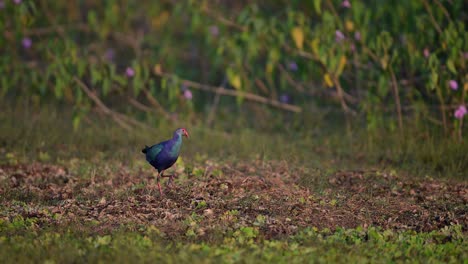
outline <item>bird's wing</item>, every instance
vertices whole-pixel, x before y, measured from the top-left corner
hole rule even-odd
[[[163,142],[158,144],[154,145],[147,149],[146,156],[146,157],[148,161],[152,161],[156,159],[157,155],[163,150],[164,146]]]

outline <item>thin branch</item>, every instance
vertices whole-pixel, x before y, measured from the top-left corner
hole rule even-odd
[[[141,103],[133,98],[129,97],[128,99],[129,103],[135,107],[136,108],[144,112],[151,113],[149,112],[156,113],[156,110]]]
[[[25,28],[24,35],[33,36],[41,36],[56,33],[59,31],[63,32],[71,30],[77,30],[85,32],[91,31],[88,25],[83,23],[76,23],[78,24],[62,25],[57,25],[49,27],[36,28],[32,28],[26,29]]]
[[[403,135],[403,126],[402,111],[401,106],[399,93],[398,84],[395,74],[393,70],[393,68],[390,64],[389,71],[391,76],[392,82],[392,86],[395,99],[396,106],[397,110],[398,117],[398,121],[400,133],[400,135]]]
[[[256,77],[255,82],[258,88],[259,87],[266,95],[270,94],[270,91],[269,90],[263,81],[258,78],[257,79]]]
[[[337,12],[331,0],[327,0],[326,2],[328,5],[328,6],[332,12],[339,24],[341,28],[343,28],[343,24],[340,17]]]
[[[439,0],[437,0],[433,1],[437,4],[444,14],[449,21],[452,22],[452,20],[448,11],[447,10],[442,4]]]
[[[42,6],[43,11],[46,15],[48,21],[51,26],[51,27],[61,38],[65,40],[66,38],[65,33],[65,29],[59,26],[56,20],[51,19],[54,17],[49,10],[49,9],[47,6],[47,1],[41,1],[40,4],[41,8]]]
[[[331,77],[334,84],[337,90],[337,94],[341,104],[342,108],[345,113],[350,113],[354,115],[356,114],[356,112],[350,108],[348,106],[345,100],[345,95],[344,97],[345,92],[341,85],[341,84],[336,76],[332,73],[330,73],[327,67],[317,55],[307,52],[300,50],[296,50],[296,53],[300,56],[317,62],[325,73],[328,73]],[[286,45],[284,47],[288,50],[294,50],[294,49]]]
[[[284,75],[289,84],[296,88],[296,90],[300,92],[304,92],[305,90],[301,83],[295,81],[291,75],[288,72],[285,68],[281,63],[278,63],[278,66],[280,70]]]
[[[147,99],[152,106],[158,111],[168,120],[174,120],[169,113],[165,110],[154,96],[146,89],[144,89],[143,92],[144,92]]]
[[[444,129],[444,133],[446,133],[448,132],[448,128],[446,114],[446,110],[443,96],[440,88],[438,87],[436,87],[436,91],[440,104],[440,109],[442,116],[442,120]]]
[[[464,118],[460,119],[460,121],[458,129],[458,135],[460,142],[463,140],[463,119]],[[463,89],[462,94],[461,102],[465,102],[466,98],[465,100],[468,91],[466,90],[468,89]]]
[[[213,122],[214,121],[218,106],[220,101],[220,97],[221,97],[220,93],[216,93],[215,96],[212,108],[207,119],[207,123],[209,127],[211,127]]]
[[[368,47],[363,45],[362,47],[365,53],[367,53],[374,61],[380,65],[380,60],[376,54],[369,48]]]
[[[302,112],[302,108],[294,105],[282,103],[278,101],[247,92],[240,91],[227,89],[223,87],[217,87],[203,84],[188,80],[180,80],[186,85],[192,87],[192,88],[210,92],[222,95],[226,95],[236,97],[241,97],[247,100],[260,103],[266,104],[280,109],[298,113]],[[157,73],[158,76],[164,77],[171,78],[176,75],[165,73]]]
[[[217,94],[216,92],[213,104],[211,108],[211,110],[207,119],[207,123],[209,127],[211,127],[214,121],[218,106],[219,106],[219,104],[221,96],[218,92]],[[225,76],[219,87],[223,87],[227,84],[228,80],[227,76]]]
[[[341,84],[338,79],[334,74],[330,74],[334,84],[335,84],[337,90],[337,94],[340,101],[340,103],[345,113],[351,113],[352,115],[356,115],[356,112],[350,108],[348,106],[345,101],[344,96],[344,90],[341,85]]]
[[[125,129],[130,130],[131,130],[131,127],[121,118],[120,114],[115,112],[108,107],[90,90],[85,83],[75,76],[73,79],[86,94],[98,107],[103,113],[112,117],[112,119]]]
[[[436,125],[438,125],[442,126],[443,124],[442,122],[437,119],[430,116],[426,116],[423,118],[425,118],[432,123]]]
[[[227,19],[221,15],[214,12],[207,7],[206,6],[201,9],[201,10],[206,14],[212,18],[215,19],[225,25],[236,29],[242,31],[246,31],[247,29],[247,27],[242,26],[228,19]]]
[[[435,28],[438,32],[440,34],[442,34],[442,30],[440,26],[437,22],[433,15],[431,8],[427,0],[423,0],[424,7],[425,7],[429,15],[431,21]]]

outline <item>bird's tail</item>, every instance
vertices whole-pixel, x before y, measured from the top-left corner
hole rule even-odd
[[[145,145],[145,148],[142,149],[142,153],[145,153],[146,155],[148,148],[149,150],[149,147]]]

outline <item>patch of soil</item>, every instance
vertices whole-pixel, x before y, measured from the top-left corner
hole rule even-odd
[[[0,218],[11,219],[19,215],[25,218],[36,218],[37,227],[75,224],[85,227],[89,222],[95,232],[105,232],[121,226],[153,226],[169,237],[185,236],[189,230],[201,237],[213,234],[224,234],[243,226],[256,226],[264,237],[273,238],[289,235],[304,227],[329,228],[333,230],[338,227],[379,226],[385,229],[409,229],[419,231],[429,231],[453,224],[460,224],[466,233],[468,220],[468,185],[464,182],[450,182],[400,176],[372,171],[342,171],[329,176],[326,188],[317,193],[299,185],[301,177],[324,177],[317,175],[291,171],[286,164],[257,162],[247,164],[225,165],[207,164],[205,174],[199,177],[191,175],[187,178],[177,180],[173,187],[165,188],[165,195],[160,197],[150,168],[137,173],[124,167],[101,170],[100,174],[87,177],[72,174],[64,167],[36,163],[12,166],[0,165]]]

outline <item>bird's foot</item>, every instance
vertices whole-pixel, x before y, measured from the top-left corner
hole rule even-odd
[[[166,187],[172,189],[174,186],[173,178],[169,178],[167,182],[166,183]]]
[[[174,186],[174,181],[175,175],[165,175],[162,177],[167,177],[169,178],[167,182],[166,181],[166,186],[169,187],[173,188]]]

